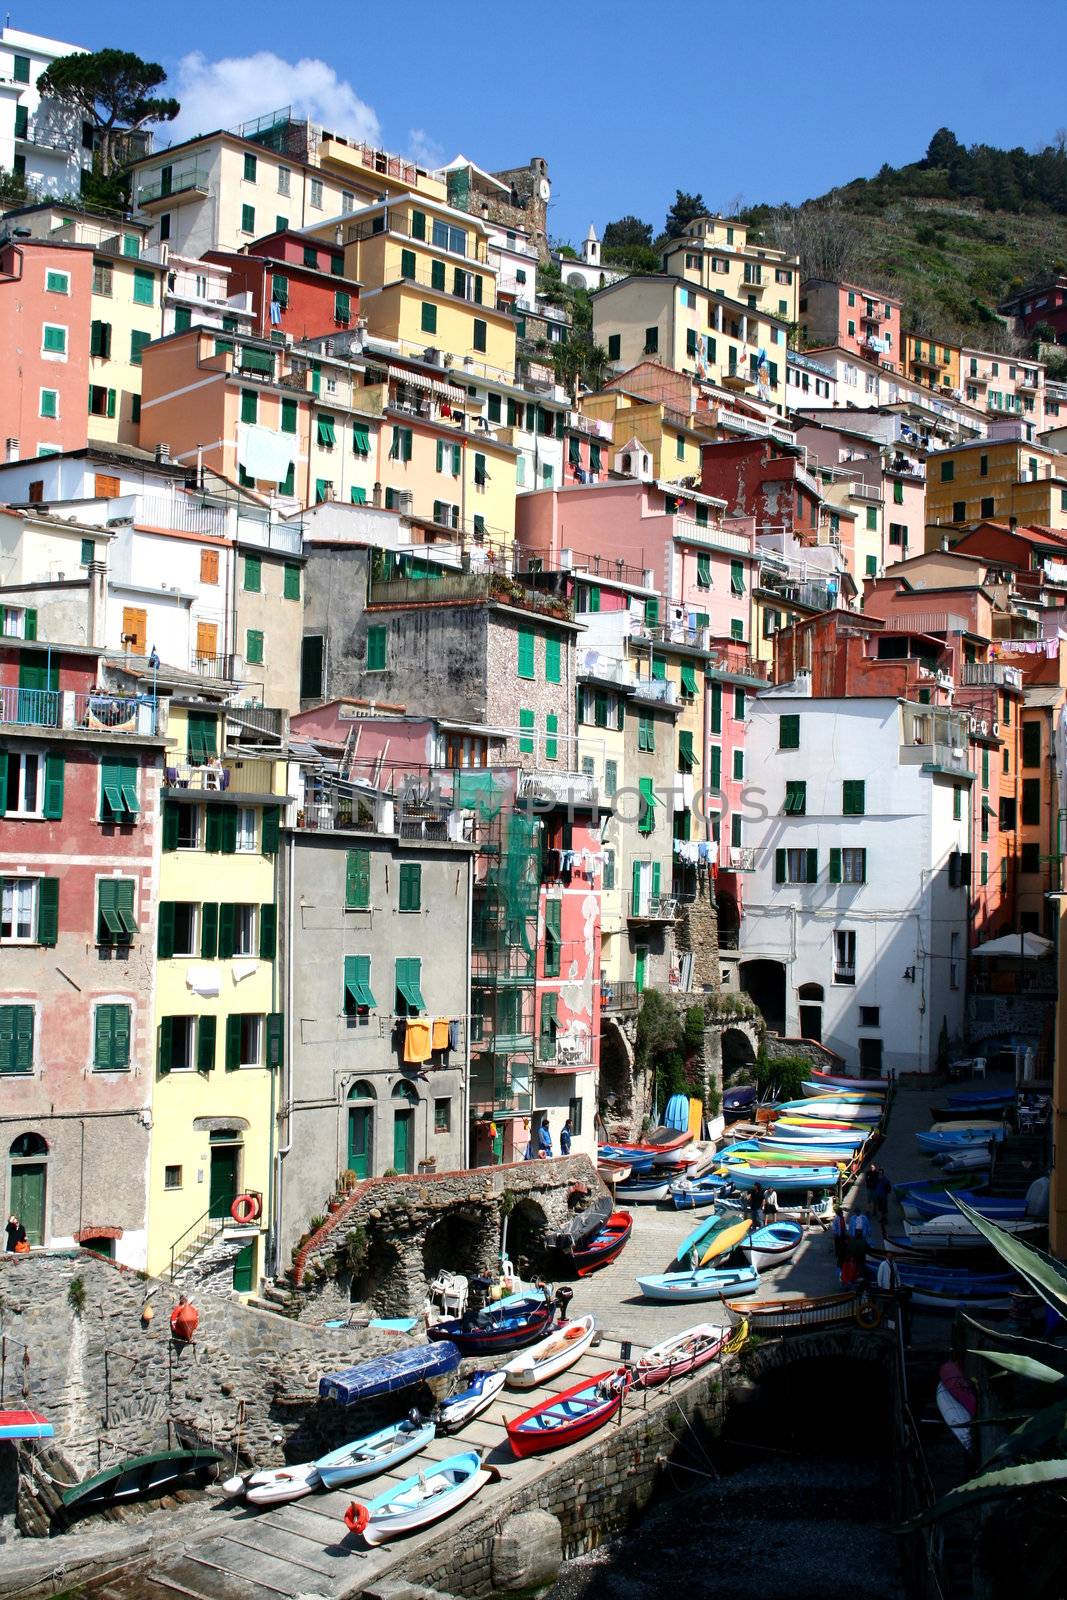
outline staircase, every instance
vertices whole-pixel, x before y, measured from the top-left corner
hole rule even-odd
[[[258,1224],[239,1225],[226,1216],[217,1219],[206,1212],[172,1245],[169,1274],[171,1284],[186,1290],[195,1289],[199,1292],[232,1292],[232,1271],[237,1258],[246,1245],[260,1234]]]
[[[258,1294],[249,1295],[246,1304],[253,1308],[296,1320],[299,1315],[299,1305],[297,1296],[289,1289],[273,1281],[264,1279]]]

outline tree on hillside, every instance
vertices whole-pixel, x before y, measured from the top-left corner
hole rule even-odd
[[[699,217],[707,214],[708,209],[701,193],[690,194],[678,189],[674,203],[668,211],[663,232],[667,238],[675,238],[682,235],[687,224]]]
[[[75,54],[57,58],[37,80],[38,91],[76,109],[96,130],[100,170],[105,178],[111,175],[116,165],[117,134],[122,130],[137,130],[151,123],[171,121],[179,114],[180,104],[176,99],[151,94],[165,82],[166,72],[161,65],[145,61],[133,53],[110,48],[94,52]]]
[[[641,220],[631,213],[621,218],[607,223],[604,229],[602,243],[604,248],[648,247],[652,244],[653,234],[652,225]]]
[[[961,158],[966,156],[966,150],[951,130],[943,127],[938,129],[930,140],[924,160],[920,165],[927,168],[950,168],[959,162]]]

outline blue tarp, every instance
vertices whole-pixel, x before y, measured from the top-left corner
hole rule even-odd
[[[349,1406],[364,1399],[397,1391],[422,1381],[446,1375],[457,1368],[461,1358],[459,1349],[449,1341],[427,1343],[375,1358],[335,1373],[323,1376],[319,1382],[319,1396]]]

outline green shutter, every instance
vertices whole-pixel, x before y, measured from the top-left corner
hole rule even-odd
[[[52,947],[56,946],[58,935],[59,886],[59,879],[54,877],[45,877],[38,880],[38,911],[37,942],[43,946]]]
[[[535,636],[533,632],[528,630],[520,630],[518,637],[518,677],[533,680],[535,676]]]
[[[654,809],[655,805],[655,797],[653,781],[651,777],[639,777],[639,790],[642,804],[638,824],[638,832],[644,835],[649,835],[654,831],[655,825]]]
[[[218,958],[224,960],[231,959],[234,954],[235,932],[235,905],[231,903],[219,903],[218,912]]]
[[[695,668],[693,662],[683,661],[680,668],[682,690],[685,695],[691,697],[695,696],[697,692],[697,686]]]
[[[217,1018],[213,1015],[203,1015],[197,1020],[196,1063],[198,1072],[207,1073],[214,1070],[216,1058]]]
[[[208,853],[220,853],[222,846],[222,833],[221,810],[218,806],[207,806],[205,814],[205,848]]]
[[[423,302],[421,308],[420,328],[422,332],[433,334],[437,333],[437,307],[433,303]]]
[[[401,277],[412,280],[416,278],[416,252],[404,249],[401,253]]]
[[[46,755],[43,816],[49,820],[60,820],[63,815],[65,769],[65,761],[62,755],[50,752]]]
[[[840,884],[842,880],[842,854],[840,848],[832,847],[829,853],[829,882],[835,884]]]
[[[370,851],[365,849],[354,849],[347,852],[346,862],[345,905],[347,909],[368,909],[370,902]]]
[[[174,940],[176,903],[172,901],[159,902],[158,913],[157,944],[157,954],[160,959],[170,959],[174,952]]]
[[[113,1043],[112,1006],[101,1004],[96,1007],[94,1023],[94,1070],[111,1070],[113,1066]]]
[[[711,788],[716,791],[721,789],[721,765],[722,751],[720,746],[714,744],[711,748],[711,760],[710,783]]]
[[[559,639],[553,638],[547,638],[545,648],[545,672],[546,682],[557,684],[561,683],[561,643]]]
[[[786,883],[786,851],[783,847],[775,850],[775,883],[780,885]]]
[[[294,563],[285,563],[283,571],[283,598],[298,601],[301,597],[301,568]]]
[[[295,434],[297,430],[298,404],[295,399],[283,399],[281,411],[281,431],[286,433]]]
[[[401,863],[399,871],[399,910],[403,912],[415,912],[421,909],[421,866],[416,863]]]
[[[276,805],[263,807],[262,830],[262,854],[267,855],[274,855],[278,852],[280,820],[280,808]]]
[[[711,562],[710,554],[697,554],[697,582],[699,587],[706,588],[712,588]]]
[[[788,714],[779,716],[779,749],[798,749],[800,742],[800,719],[798,714]]]
[[[546,992],[541,995],[539,1034],[539,1055],[541,1060],[551,1060],[555,1057],[558,1020],[557,1015],[558,997],[555,992]]]
[[[218,933],[219,907],[217,903],[204,903],[201,908],[201,960],[214,960],[218,953]]]
[[[535,726],[535,716],[532,709],[520,708],[519,713],[519,726],[522,731],[519,741],[519,752],[533,754],[535,747],[535,741],[531,734]]]
[[[684,773],[692,772],[695,760],[692,731],[680,729],[678,737],[678,768]]]
[[[857,816],[865,814],[865,784],[863,780],[844,780],[842,787],[842,797],[843,815],[850,815]]]
[[[173,1051],[173,1018],[169,1016],[161,1017],[158,1034],[157,1068],[159,1075],[167,1075],[171,1070]]]
[[[236,853],[237,847],[238,816],[236,808],[220,809],[220,843],[221,853],[232,855]]]
[[[562,902],[558,899],[550,899],[545,902],[544,976],[558,976],[561,969],[561,918]]]
[[[817,849],[808,849],[806,852],[806,876],[805,881],[808,883],[816,883],[818,879]]]
[[[264,635],[262,630],[246,629],[245,656],[247,664],[262,665],[264,660]]]
[[[277,939],[277,910],[273,902],[260,905],[259,956],[260,961],[274,961],[276,957]]]
[[[554,736],[558,731],[558,716],[554,713],[546,713],[546,735],[544,751],[546,759],[553,760],[557,759],[558,753],[558,741]]]
[[[367,657],[366,666],[368,671],[385,671],[387,666],[387,628],[383,626],[373,626],[368,628],[367,639]]]
[[[241,1020],[240,1014],[231,1014],[226,1017],[225,1030],[225,1071],[237,1070],[240,1066]]]
[[[261,572],[262,566],[261,557],[245,555],[243,566],[243,587],[245,592],[256,593],[261,592]]]
[[[667,677],[666,666],[666,662],[664,658],[653,655],[651,661],[651,676],[654,681],[666,681]]]
[[[265,1066],[271,1070],[278,1070],[282,1067],[284,1048],[284,1018],[281,1012],[273,1012],[266,1015],[265,1042]]]
[[[715,734],[721,734],[722,728],[722,685],[715,681],[711,687],[711,732]]]

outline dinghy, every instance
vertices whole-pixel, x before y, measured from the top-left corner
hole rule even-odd
[[[723,1298],[728,1295],[736,1296],[755,1292],[759,1284],[759,1275],[756,1269],[747,1264],[733,1268],[699,1268],[693,1271],[642,1276],[636,1279],[640,1292],[648,1299],[659,1302],[689,1302]]]
[[[960,1199],[989,1221],[1002,1224],[1024,1220],[1028,1216],[1026,1198],[981,1194],[968,1189],[950,1190],[933,1184],[917,1183],[899,1186],[898,1195],[906,1218],[936,1218],[956,1211],[955,1198]]]
[[[436,1521],[452,1513],[469,1500],[487,1483],[500,1477],[496,1469],[485,1467],[480,1452],[472,1451],[451,1456],[388,1488],[368,1503],[352,1502],[344,1514],[344,1523],[349,1532],[360,1535],[368,1545],[375,1546]]]
[[[958,1150],[971,1145],[979,1145],[987,1147],[992,1143],[999,1143],[1003,1141],[1005,1130],[1002,1124],[999,1129],[980,1129],[962,1126],[953,1128],[917,1132],[915,1136],[918,1144],[922,1150],[928,1153],[940,1153],[950,1149]]]
[[[127,1501],[162,1491],[191,1477],[204,1477],[222,1461],[218,1451],[204,1447],[190,1447],[139,1455],[113,1465],[63,1490],[60,1498],[67,1512],[96,1511],[117,1501]]]
[[[631,1382],[630,1374],[625,1368],[588,1378],[549,1400],[543,1401],[507,1423],[506,1430],[514,1455],[520,1459],[549,1452],[588,1437],[618,1413]]]
[[[610,1216],[613,1209],[611,1195],[604,1194],[597,1197],[592,1204],[582,1211],[575,1212],[563,1227],[545,1234],[545,1247],[569,1254],[600,1232]]]
[[[54,1428],[41,1413],[29,1410],[0,1410],[0,1440],[39,1439],[54,1437]]]
[[[511,1297],[472,1314],[468,1312],[460,1318],[442,1320],[428,1330],[428,1339],[451,1342],[463,1355],[492,1354],[516,1349],[534,1342],[547,1333],[556,1313],[555,1304],[546,1293],[539,1296],[523,1296]]]
[[[522,1389],[534,1388],[572,1366],[591,1344],[596,1330],[595,1318],[591,1315],[562,1323],[545,1339],[513,1358],[502,1370],[508,1387]]]
[[[478,1370],[471,1374],[466,1388],[440,1402],[434,1413],[439,1433],[444,1436],[455,1434],[489,1406],[494,1398],[503,1388],[506,1380],[504,1372]]]
[[[330,1490],[357,1482],[392,1469],[421,1450],[432,1441],[436,1433],[435,1424],[416,1415],[342,1446],[318,1459],[314,1464],[324,1487]]]
[[[650,1388],[674,1378],[694,1372],[725,1352],[738,1334],[748,1333],[745,1323],[736,1331],[733,1327],[710,1323],[700,1323],[659,1343],[640,1356],[634,1365],[634,1382],[642,1388]]]
[[[750,1233],[743,1246],[748,1254],[751,1265],[759,1271],[764,1271],[774,1267],[793,1253],[803,1238],[803,1229],[799,1223],[792,1221],[776,1221]]]
[[[728,1178],[709,1175],[696,1179],[684,1178],[676,1180],[670,1185],[670,1197],[675,1209],[699,1209],[711,1206],[720,1206],[737,1209],[741,1202],[729,1199],[729,1192],[732,1186]]]
[[[802,1084],[802,1093],[805,1098],[814,1099],[835,1099],[852,1103],[864,1103],[882,1105],[885,1097],[878,1091],[865,1091],[859,1087],[849,1089],[837,1088],[832,1090],[817,1080],[805,1080]]]
[[[578,1277],[584,1277],[615,1260],[628,1242],[633,1226],[633,1216],[623,1209],[613,1212],[606,1225],[594,1238],[572,1253],[572,1258]]]
[[[971,1446],[971,1421],[977,1412],[977,1397],[974,1389],[960,1367],[954,1361],[947,1361],[940,1368],[936,1399],[939,1412],[954,1435],[964,1448],[969,1450]]]
[[[749,1167],[738,1165],[728,1165],[721,1169],[739,1189],[752,1190],[758,1182],[766,1188],[773,1188],[778,1191],[793,1188],[833,1190],[839,1182],[840,1172],[837,1166],[824,1167],[806,1166],[771,1166]]]
[[[259,1471],[251,1475],[246,1483],[245,1497],[250,1504],[265,1506],[285,1503],[305,1496],[321,1486],[322,1481],[314,1462],[300,1465],[272,1470]]]
[[[671,1178],[665,1175],[653,1174],[649,1176],[631,1176],[627,1181],[616,1185],[615,1194],[617,1199],[628,1204],[639,1203],[656,1203],[667,1198],[670,1190]]]
[[[862,1078],[841,1074],[833,1074],[813,1067],[810,1076],[811,1080],[828,1089],[859,1089],[863,1091],[887,1093],[891,1081],[886,1077]]]
[[[461,1353],[456,1345],[447,1343],[444,1335],[435,1333],[432,1337],[438,1342],[418,1345],[379,1357],[322,1377],[319,1382],[319,1396],[346,1405],[398,1391],[418,1383],[444,1376],[454,1371],[460,1365]]]
[[[863,1299],[850,1292],[828,1296],[758,1301],[736,1306],[730,1301],[725,1302],[727,1308],[747,1320],[751,1330],[769,1334],[785,1332],[796,1329],[822,1328],[848,1325],[855,1321],[858,1308],[862,1306]]]
[[[783,1103],[781,1111],[792,1118],[800,1118],[815,1121],[832,1121],[848,1123],[861,1123],[873,1125],[881,1120],[884,1110],[881,1104],[819,1098],[815,1100],[809,1099]]]
[[[960,1248],[971,1250],[978,1248],[982,1237],[962,1213],[954,1211],[916,1221],[905,1215],[904,1228],[909,1242],[920,1243],[929,1250]],[[1001,1230],[1022,1237],[1040,1232],[1044,1224],[1033,1219],[1005,1220],[998,1217],[994,1220]]]

